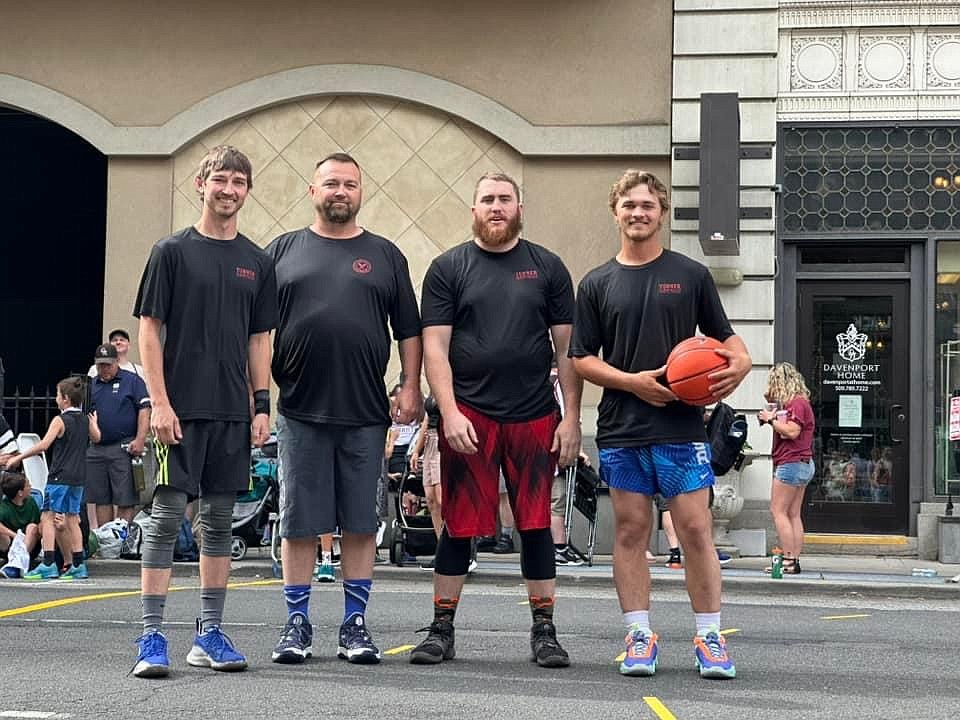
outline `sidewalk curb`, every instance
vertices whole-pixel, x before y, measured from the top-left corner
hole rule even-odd
[[[803,576],[771,580],[761,570],[736,569],[738,575],[726,570],[723,575],[723,589],[725,594],[736,592],[777,596],[803,594],[881,598],[927,599],[940,598],[960,599],[960,584],[949,583],[945,577],[924,578],[890,575],[873,575],[874,580],[847,577],[829,577],[838,573],[812,571]],[[557,580],[560,587],[590,587],[613,588],[612,566],[606,564],[589,567],[558,567]],[[94,560],[89,563],[91,577],[138,577],[141,563],[131,560]],[[468,584],[522,583],[519,566],[506,568],[500,563],[500,567],[485,567],[481,564],[479,570],[468,577]],[[375,565],[374,579],[398,581],[428,581],[433,575],[415,566]],[[231,569],[231,579],[274,579],[271,562],[258,559],[234,562]],[[660,568],[651,568],[653,593],[659,588],[685,589],[684,574],[676,571],[662,572]],[[179,579],[199,578],[199,564],[195,562],[173,563],[173,577]]]

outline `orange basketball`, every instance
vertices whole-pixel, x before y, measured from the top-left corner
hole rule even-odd
[[[716,401],[708,389],[714,382],[706,376],[729,366],[726,358],[716,354],[714,349],[723,349],[723,343],[709,337],[697,336],[678,343],[667,358],[666,380],[670,388],[681,401],[693,406],[704,406]]]

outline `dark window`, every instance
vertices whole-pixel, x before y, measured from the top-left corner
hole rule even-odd
[[[940,127],[852,127],[822,128],[801,126],[785,128],[782,133],[781,152],[782,181],[781,224],[786,232],[845,232],[956,231],[960,230],[960,126]]]

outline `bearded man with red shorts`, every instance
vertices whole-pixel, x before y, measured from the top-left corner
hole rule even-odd
[[[471,538],[495,534],[498,502],[499,473],[503,472],[521,541],[521,568],[527,584],[533,620],[531,631],[531,657],[543,667],[566,667],[570,658],[557,640],[553,617],[556,575],[550,525],[550,496],[555,467],[576,462],[581,437],[579,419],[582,384],[567,356],[574,309],[573,290],[569,272],[556,254],[520,237],[522,210],[517,182],[503,173],[490,173],[478,180],[472,209],[474,238],[438,256],[424,278],[421,307],[426,375],[441,414],[439,438],[444,525],[434,562],[434,617],[426,638],[411,653],[412,664],[433,664],[454,658],[454,618],[469,564]],[[551,362],[556,356],[565,405],[562,421],[549,378]]]

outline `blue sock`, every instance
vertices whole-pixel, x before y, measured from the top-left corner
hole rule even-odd
[[[372,579],[362,579],[358,580],[344,580],[343,585],[345,601],[344,623],[356,615],[364,616],[372,584]]]
[[[311,586],[309,585],[285,585],[283,588],[283,593],[287,604],[288,616],[292,616],[295,613],[301,613],[306,619],[308,617]]]

